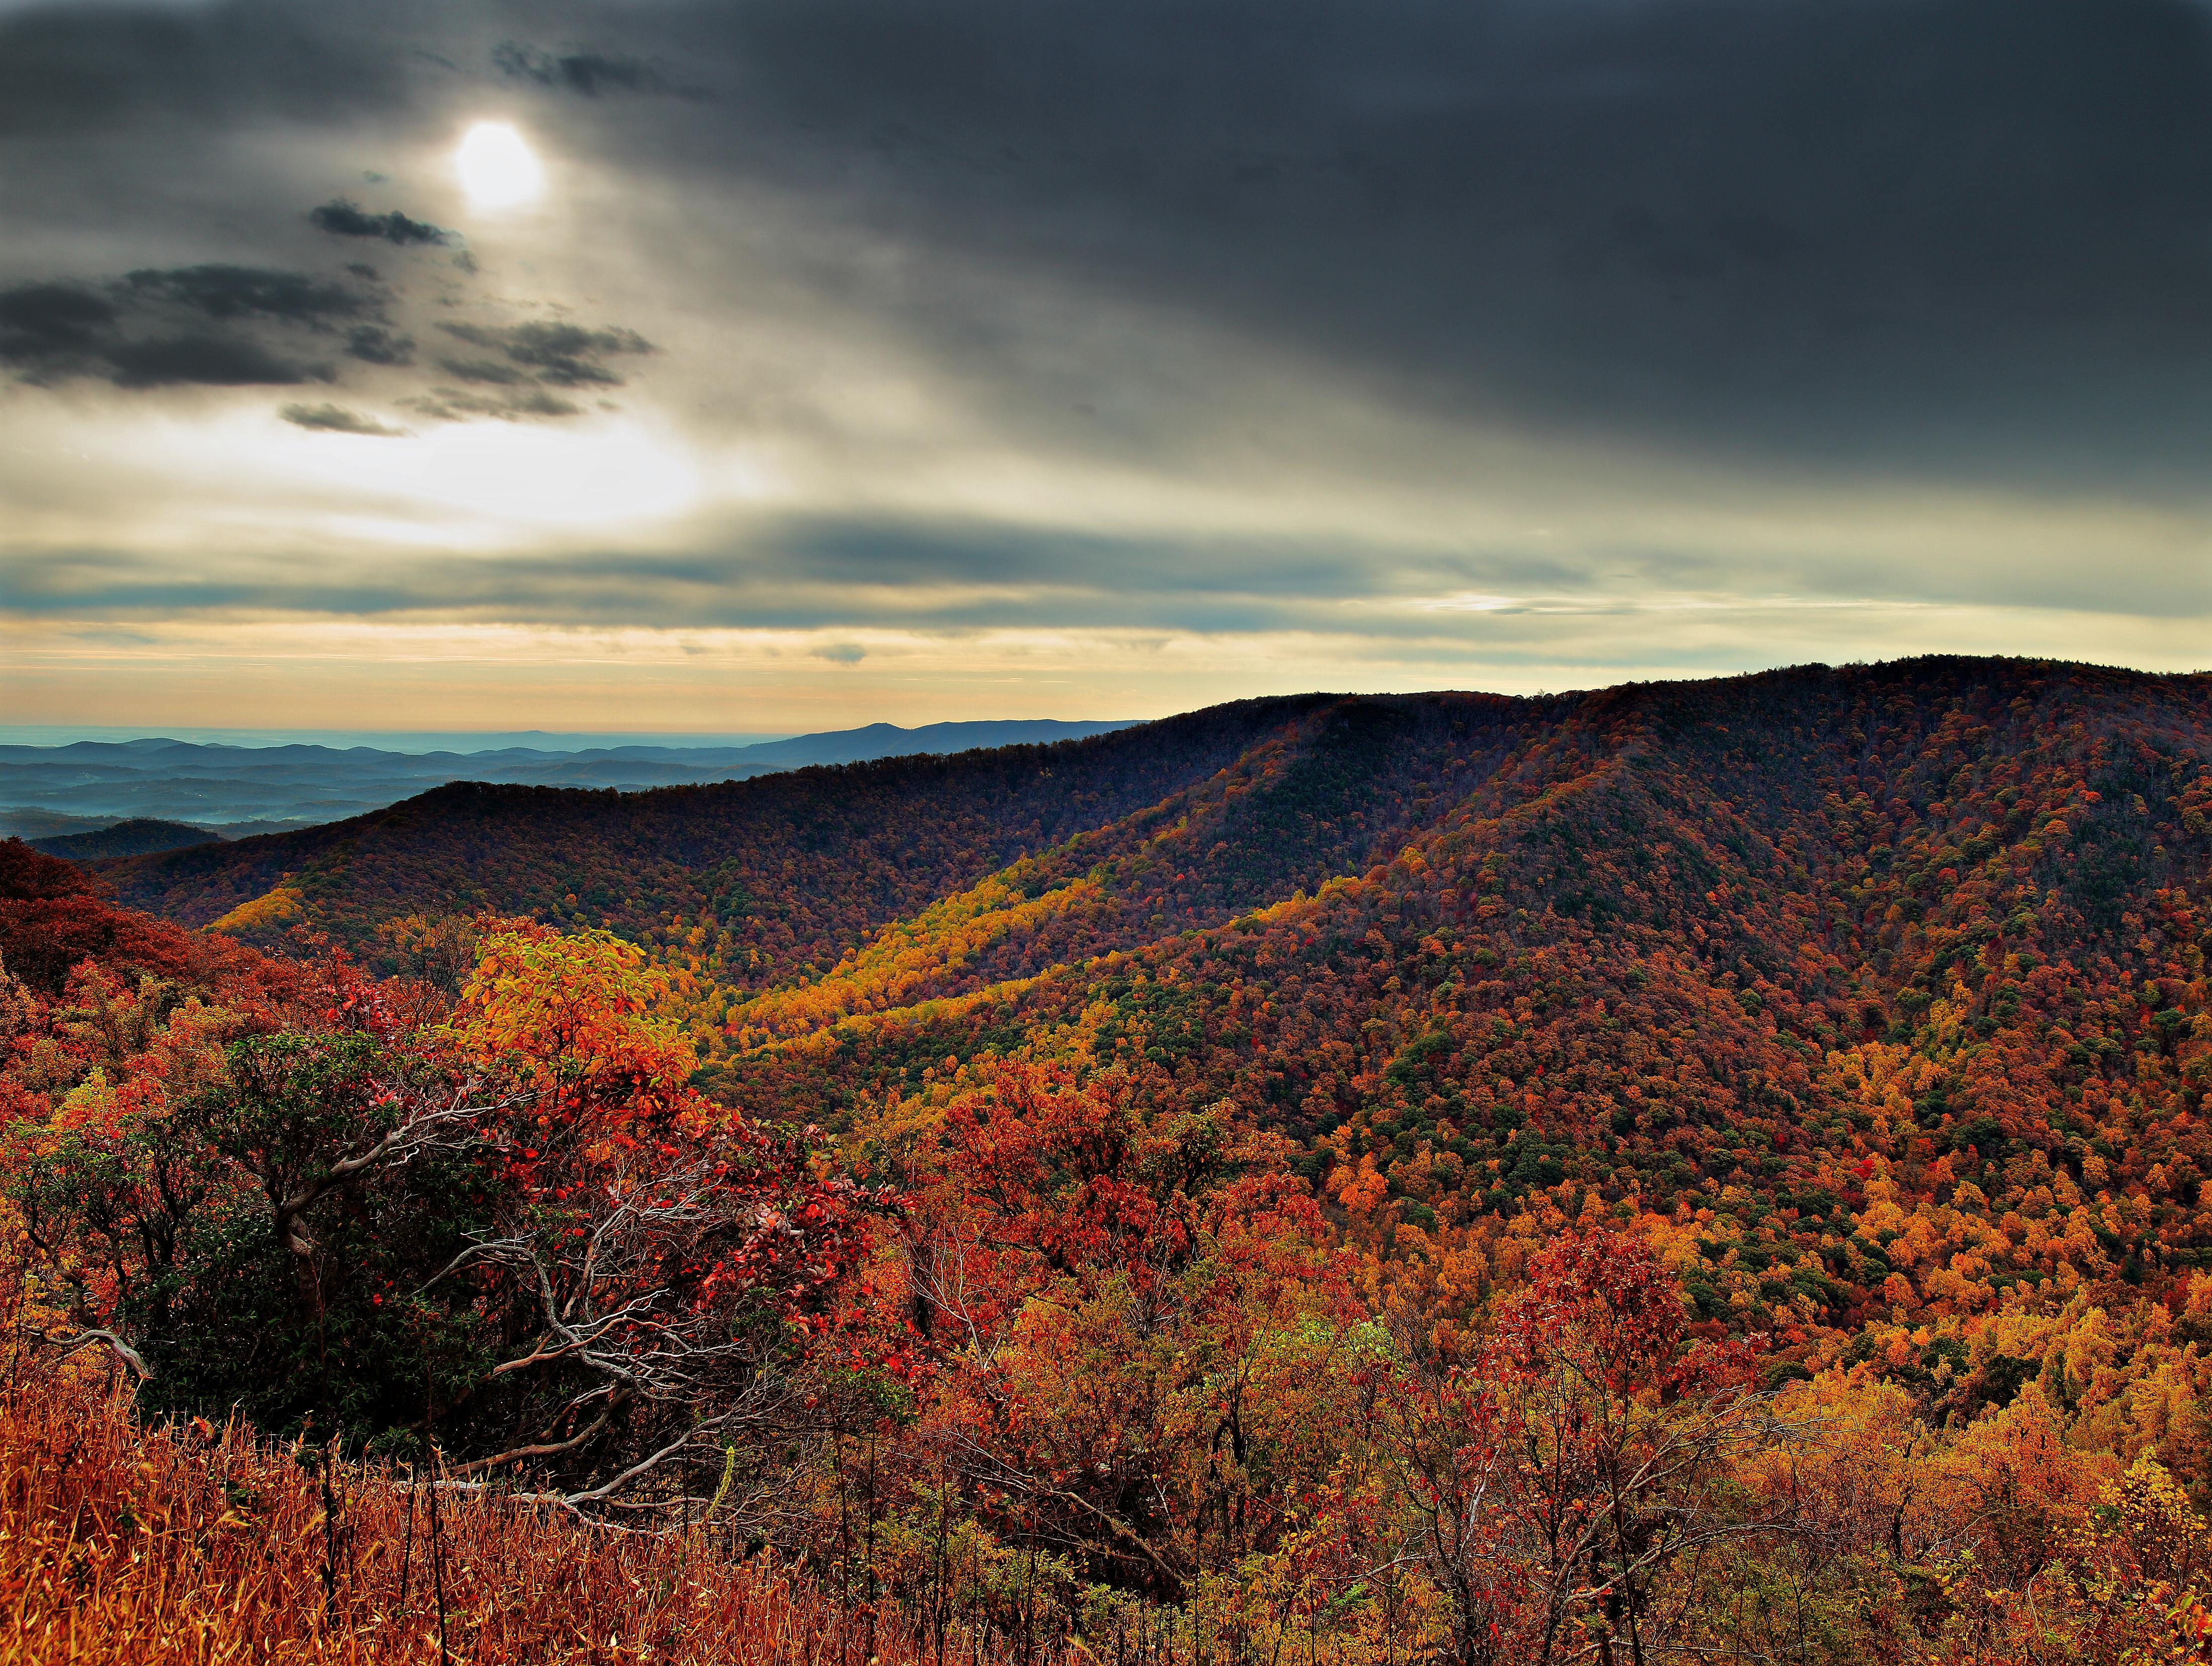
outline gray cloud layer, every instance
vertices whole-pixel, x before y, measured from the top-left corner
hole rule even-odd
[[[502,42],[493,52],[493,62],[508,76],[590,98],[617,94],[672,95],[690,98],[708,97],[704,89],[678,86],[651,64],[635,58],[615,56],[577,46],[552,52],[512,40]]]
[[[1088,9],[1073,40],[1061,12],[1012,3],[921,14],[890,5],[836,33],[815,8],[787,9],[748,53],[747,98],[775,101],[794,132],[833,136],[784,156],[817,183],[869,158],[872,207],[1094,282],[1129,286],[1294,340],[1434,406],[1826,467],[1853,465],[2002,477],[2193,472],[2212,418],[2206,224],[2212,223],[2212,88],[2200,15],[2175,5],[1689,3],[1656,6],[1544,1],[1527,5]]]
[[[711,216],[722,188],[764,182],[810,195],[886,238],[1194,309],[1289,339],[1435,406],[1662,437],[1799,462],[2136,482],[2193,473],[2212,431],[2212,40],[2203,9],[2175,0],[1480,0],[1248,1],[1038,6],[1030,0],[720,0],[605,11],[513,8],[217,6],[201,10],[33,12],[0,24],[0,134],[31,138],[195,120],[340,122],[439,109],[473,77],[568,95],[571,136],[645,177],[683,180]],[[721,94],[662,117],[605,95],[665,89],[674,61]],[[345,223],[403,242],[435,227],[365,210]],[[927,335],[942,299],[916,294],[908,326]]]
[[[2197,470],[2212,429],[2212,34],[2198,6],[2168,0],[1307,0],[1039,7],[1023,0],[769,4],[689,13],[668,23],[729,65],[731,96],[705,119],[745,154],[894,234],[982,249],[1064,278],[1162,298],[1328,354],[1395,392],[1449,410],[1651,437],[1818,468],[1841,465],[2081,482],[2186,478]],[[687,159],[696,168],[726,144],[718,131]]]

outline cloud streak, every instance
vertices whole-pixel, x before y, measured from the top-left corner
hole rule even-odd
[[[458,341],[500,354],[505,361],[471,361],[465,374],[448,359],[445,365],[468,380],[507,382],[526,379],[565,388],[622,386],[623,379],[604,362],[610,356],[650,355],[659,350],[635,331],[616,328],[587,329],[564,323],[533,322],[502,327],[446,322],[438,327]]]
[[[507,77],[592,99],[614,94],[675,96],[696,99],[708,96],[704,89],[678,86],[647,63],[635,58],[605,53],[579,46],[551,52],[512,40],[502,41],[492,54],[492,62]]]
[[[349,409],[328,402],[313,405],[295,403],[282,406],[279,414],[285,422],[310,431],[339,433],[361,436],[387,438],[404,437],[404,430],[393,428]]]
[[[401,247],[414,246],[443,246],[453,240],[453,234],[427,222],[415,221],[396,209],[381,214],[370,213],[349,199],[335,198],[309,211],[308,221],[325,233],[344,237],[379,239]]]

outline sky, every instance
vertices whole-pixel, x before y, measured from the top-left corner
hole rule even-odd
[[[1134,718],[1291,690],[1559,689],[1929,652],[2008,653],[2184,671],[2212,665],[2212,10],[2191,0],[632,0],[577,6],[466,1],[0,6],[0,721],[32,726],[778,733],[982,717]]]

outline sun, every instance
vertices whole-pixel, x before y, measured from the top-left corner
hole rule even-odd
[[[546,179],[543,164],[520,132],[510,123],[483,121],[471,126],[453,155],[454,167],[461,185],[474,208],[483,210],[519,207],[538,199],[544,192]]]

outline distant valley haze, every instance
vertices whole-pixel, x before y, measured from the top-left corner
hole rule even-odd
[[[781,769],[1081,738],[1127,725],[1042,720],[945,723],[907,729],[883,722],[850,731],[783,738],[738,738],[721,745],[684,745],[679,736],[625,743],[612,736],[450,736],[448,747],[424,750],[276,741],[258,745],[146,736],[128,740],[79,739],[56,745],[10,744],[0,729],[0,836],[20,836],[57,854],[81,858],[138,854],[216,836],[240,837],[344,819],[455,781],[630,790],[732,780]]]

